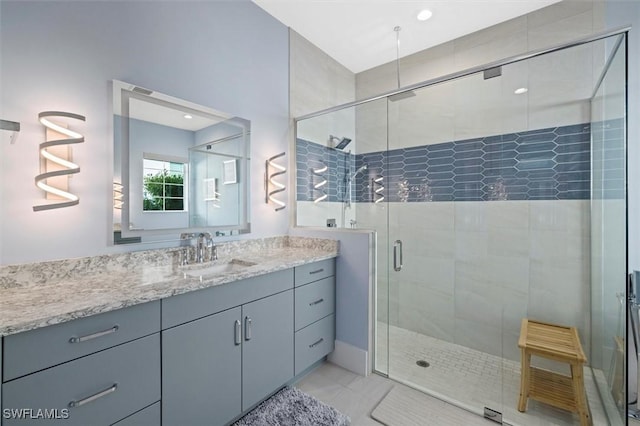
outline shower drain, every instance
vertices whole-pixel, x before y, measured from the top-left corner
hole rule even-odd
[[[415,363],[419,366],[425,368],[430,366],[430,365],[427,361],[423,360],[419,360]]]

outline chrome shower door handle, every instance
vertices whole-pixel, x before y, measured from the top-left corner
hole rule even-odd
[[[394,270],[399,272],[402,268],[403,264],[403,258],[402,241],[397,239],[394,243],[393,250],[393,258]],[[399,255],[398,257],[398,253],[399,251]],[[399,264],[398,262],[399,259]]]

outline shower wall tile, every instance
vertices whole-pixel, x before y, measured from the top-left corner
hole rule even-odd
[[[497,201],[486,204],[486,214],[487,228],[490,230],[502,229],[506,228],[527,229],[530,221],[529,215],[530,203],[516,203],[505,201]]]
[[[347,200],[349,196],[349,191],[347,187],[347,177],[355,171],[355,155],[327,147],[323,145],[298,138],[296,144],[296,201],[312,201],[325,194],[327,195],[326,202],[341,202]],[[328,169],[316,176],[312,171],[322,169],[325,165]],[[324,178],[327,182],[322,188],[315,188]],[[355,202],[353,194],[354,183],[352,181],[352,198]]]
[[[574,125],[512,133],[479,138],[359,154],[355,155],[355,168],[367,165],[367,172],[356,175],[355,184],[355,197],[358,202],[373,202],[381,196],[387,201],[416,202],[539,200],[590,199],[590,124]],[[374,193],[376,178],[381,178],[385,189],[379,194]],[[611,184],[616,184],[614,171],[611,175]],[[618,155],[614,151],[610,156]]]
[[[514,289],[524,293],[528,292],[529,286],[530,257],[512,257],[506,258],[502,256],[496,256],[488,255],[486,259],[487,277],[490,283],[497,286],[507,288]]]
[[[470,348],[478,350],[497,356],[503,357],[503,337],[501,328],[490,326],[472,321],[456,318],[455,321],[455,327],[454,342]]]
[[[475,231],[456,231],[455,236],[456,243],[455,250],[455,258],[459,260],[470,260],[477,257],[479,253],[487,253],[489,241],[489,233],[485,231],[473,232]]]
[[[385,227],[387,210],[373,203],[358,203],[357,210],[359,220],[377,223],[379,248],[379,281],[386,282],[386,262],[391,262],[390,247],[395,239],[402,239],[404,247],[404,266],[401,272],[390,272],[391,315],[401,327],[445,339],[465,346],[519,360],[517,344],[521,318],[532,318],[579,327],[586,348],[588,341],[590,263],[589,200],[516,200],[474,203],[389,203],[387,207],[393,219],[388,238]],[[440,213],[452,212],[453,228],[440,229],[426,224],[431,206],[448,204]],[[443,334],[450,331],[451,323],[455,325],[452,335]],[[450,303],[447,307],[433,304]]]
[[[497,228],[490,231],[491,236],[488,245],[488,255],[499,256],[507,258],[514,257],[522,257],[529,256],[530,250],[530,233],[528,228]]]
[[[453,341],[454,323],[449,319],[453,317],[454,309],[454,298],[453,294],[442,293],[429,288],[425,283],[409,282],[402,282],[399,287],[399,303],[402,308],[398,313],[398,322],[400,327],[415,331],[451,342]]]

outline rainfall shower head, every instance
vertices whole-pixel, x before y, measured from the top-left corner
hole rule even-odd
[[[343,150],[352,140],[349,138],[344,137],[340,138],[336,136],[330,135],[329,137],[331,142],[332,141],[337,140],[338,142],[334,148],[339,150]]]

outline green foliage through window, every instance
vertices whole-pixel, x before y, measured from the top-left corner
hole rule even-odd
[[[185,211],[185,164],[173,162],[147,159],[143,160],[144,169],[143,186],[143,211]]]

